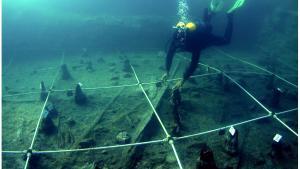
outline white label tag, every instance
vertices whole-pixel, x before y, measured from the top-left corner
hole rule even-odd
[[[233,137],[233,135],[234,135],[236,130],[232,127],[234,126],[231,126],[229,130],[229,131]]]
[[[277,142],[277,143],[281,140],[282,136],[278,134],[276,134],[273,139],[273,140]]]

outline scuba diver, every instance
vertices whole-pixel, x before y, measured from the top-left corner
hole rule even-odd
[[[195,22],[189,22],[185,24],[184,22],[178,22],[176,26],[176,30],[173,35],[171,43],[167,52],[166,61],[166,73],[162,76],[162,81],[166,81],[170,70],[173,58],[175,54],[178,50],[192,53],[192,58],[190,64],[186,69],[182,80],[177,83],[173,88],[173,90],[180,89],[186,80],[193,74],[197,67],[199,60],[201,51],[211,46],[217,46],[226,45],[230,43],[232,35],[233,27],[233,14],[235,10],[243,5],[245,0],[237,0],[231,8],[227,12],[227,17],[228,19],[226,28],[225,33],[223,37],[212,34],[212,30],[211,19],[215,13],[221,9],[223,4],[223,0],[212,0],[210,5],[210,9],[205,8],[203,22],[193,23]]]

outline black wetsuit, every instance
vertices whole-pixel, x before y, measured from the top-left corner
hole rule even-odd
[[[212,27],[210,23],[213,13],[206,9],[204,13],[204,23],[196,23],[196,30],[193,31],[185,30],[185,32],[181,32],[183,31],[178,29],[174,33],[171,44],[168,50],[166,60],[166,69],[168,73],[170,69],[174,55],[177,50],[191,52],[192,54],[192,59],[184,74],[183,79],[184,81],[188,79],[193,73],[196,70],[200,56],[202,50],[211,46],[217,46],[229,44],[231,40],[233,28],[233,14],[227,14],[228,21],[224,36],[222,37],[211,34]],[[178,36],[180,31],[180,33],[185,33],[185,35],[183,39]]]

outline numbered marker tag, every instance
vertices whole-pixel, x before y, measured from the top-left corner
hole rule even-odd
[[[282,137],[280,134],[276,134],[273,139],[274,141],[278,143],[281,139]]]
[[[232,125],[229,130],[230,133],[233,137],[236,131]]]

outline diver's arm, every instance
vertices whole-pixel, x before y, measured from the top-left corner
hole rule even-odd
[[[210,45],[214,45],[218,46],[225,45],[229,44],[231,41],[233,29],[233,13],[229,13],[228,15],[227,13],[227,17],[228,19],[227,24],[224,36],[223,37],[212,35],[211,36],[210,41]]]
[[[165,61],[166,67],[167,75],[169,75],[169,73],[172,63],[173,58],[175,54],[177,48],[176,45],[176,40],[173,38],[170,46],[169,46],[166,58],[166,63]]]
[[[183,83],[193,74],[196,69],[197,68],[200,56],[200,51],[198,50],[194,51],[192,53],[192,59],[189,66],[185,71],[183,79],[183,80],[182,84]]]

